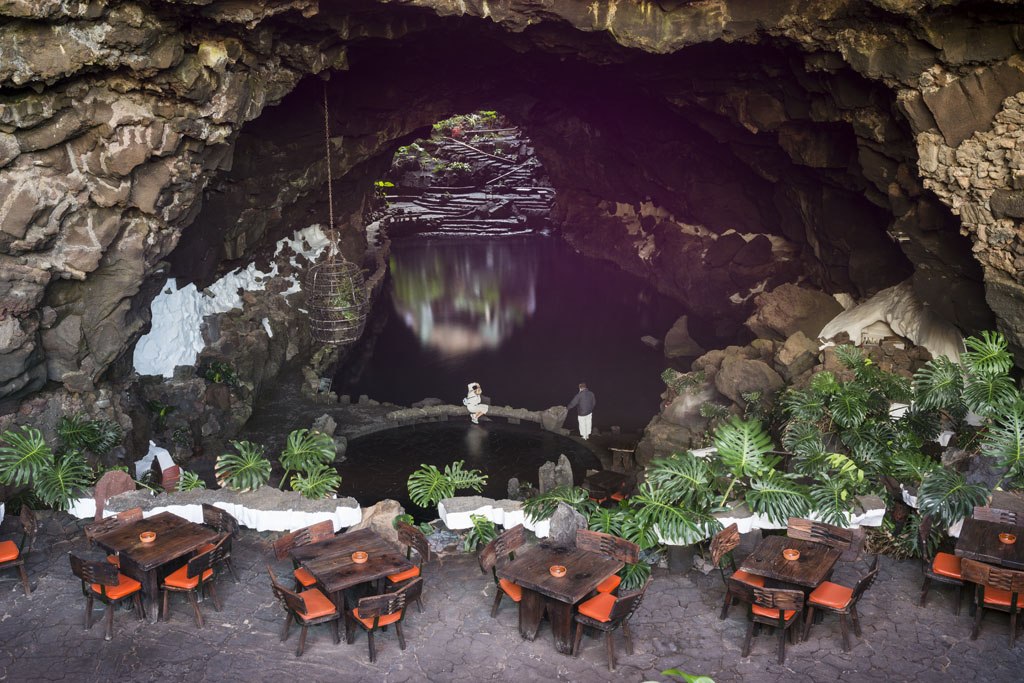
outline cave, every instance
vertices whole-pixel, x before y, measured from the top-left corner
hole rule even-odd
[[[412,3],[208,3],[171,6],[154,1],[123,8],[13,4],[3,38],[21,56],[1,69],[0,154],[3,345],[0,349],[0,393],[7,426],[26,414],[51,425],[68,410],[105,411],[132,435],[124,444],[133,455],[147,443],[154,418],[143,406],[162,405],[177,362],[201,379],[212,363],[231,362],[243,386],[235,398],[219,395],[220,419],[179,426],[183,441],[237,433],[262,395],[297,361],[317,358],[307,383],[323,382],[346,354],[317,352],[294,309],[276,298],[285,288],[265,284],[238,299],[245,312],[220,310],[187,336],[149,322],[162,296],[187,286],[198,292],[230,272],[274,272],[298,282],[300,268],[274,263],[281,240],[333,216],[343,256],[374,276],[375,297],[386,274],[385,256],[368,243],[375,182],[386,175],[397,150],[428,134],[435,122],[469,110],[495,110],[524,131],[556,194],[549,219],[554,235],[576,252],[632,274],[687,311],[692,337],[712,348],[757,337],[742,326],[762,294],[793,283],[857,303],[902,282],[926,308],[965,334],[996,327],[1021,349],[1017,167],[1018,9],[995,4],[943,3],[930,11],[884,1],[838,10],[745,2],[593,6],[591,14],[562,2],[545,11],[512,2],[499,10],[472,3],[459,10]],[[187,351],[160,371],[136,367],[146,332]],[[81,37],[86,28],[111,30],[101,41]]]

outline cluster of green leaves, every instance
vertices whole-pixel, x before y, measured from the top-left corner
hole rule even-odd
[[[220,487],[242,492],[257,490],[269,481],[272,467],[270,460],[265,457],[265,447],[245,440],[230,442],[236,452],[230,452],[220,455],[216,460],[214,469],[217,482]]]
[[[307,498],[318,499],[336,495],[342,479],[332,465],[336,457],[336,445],[331,437],[316,430],[298,429],[289,434],[279,460],[284,472],[281,479],[281,489],[286,483]],[[239,491],[257,490],[269,481],[273,464],[265,455],[265,447],[248,441],[231,441],[235,451],[218,456],[215,466],[215,475],[220,486]],[[295,474],[289,480],[289,474]]]
[[[426,508],[436,506],[441,500],[454,496],[457,490],[469,490],[480,492],[489,477],[474,469],[465,470],[464,461],[460,460],[446,465],[442,473],[436,466],[423,464],[407,478],[407,486],[410,498],[414,504]]]
[[[495,523],[485,516],[473,514],[471,516],[472,526],[464,538],[462,547],[465,552],[474,552],[478,547],[488,545],[497,535],[497,529]]]
[[[666,368],[661,375],[661,379],[671,391],[677,394],[682,394],[694,389],[702,387],[706,380],[706,374],[702,371],[695,371],[687,373],[682,373],[671,368]]]
[[[335,495],[341,484],[342,478],[335,468],[326,464],[316,464],[306,470],[297,472],[291,479],[290,484],[292,489],[300,493],[305,497],[311,499],[320,499]]]
[[[177,485],[177,491],[182,492],[207,488],[205,483],[196,473],[183,469]]]
[[[47,444],[41,432],[34,428],[23,425],[18,428],[5,431],[0,437],[0,483],[11,486],[31,486],[33,494],[44,504],[55,509],[65,510],[93,480],[93,471],[79,450],[71,449],[55,454]]]
[[[441,135],[450,135],[454,129],[458,128],[463,129],[474,129],[482,127],[492,127],[501,121],[497,112],[492,110],[482,110],[472,113],[450,117],[437,122],[433,126],[433,133]]]
[[[235,387],[240,386],[240,381],[234,368],[228,363],[221,361],[211,361],[206,367],[204,371],[204,377],[209,381],[215,383],[223,383]]]
[[[57,434],[65,450],[89,451],[99,456],[106,455],[122,441],[124,435],[123,430],[117,423],[107,419],[93,420],[80,412],[60,417],[57,426]]]

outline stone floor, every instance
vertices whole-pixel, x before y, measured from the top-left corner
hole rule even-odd
[[[668,681],[659,672],[672,666],[713,677],[717,681],[1021,681],[1024,664],[1024,641],[1009,651],[1006,615],[989,613],[978,641],[971,641],[966,607],[958,619],[952,612],[952,591],[934,588],[927,608],[918,608],[919,565],[881,558],[881,577],[860,603],[864,633],[847,655],[841,651],[838,621],[832,616],[813,628],[809,641],[788,648],[785,666],[776,664],[774,637],[765,634],[755,639],[751,656],[739,657],[746,624],[741,607],[734,607],[728,619],[717,620],[723,585],[716,575],[674,575],[658,569],[644,602],[632,621],[636,654],[626,655],[619,635],[615,643],[620,665],[615,673],[608,672],[602,641],[585,636],[582,654],[577,659],[556,653],[546,626],[533,643],[518,637],[516,607],[505,600],[495,620],[488,615],[495,587],[469,554],[448,555],[426,567],[425,612],[412,611],[405,622],[408,648],[400,652],[393,630],[379,638],[377,663],[369,664],[365,634],[352,645],[333,645],[328,627],[312,628],[304,656],[296,658],[297,631],[286,644],[278,641],[284,613],[272,596],[265,568],[274,535],[245,531],[235,543],[235,558],[242,577],[238,585],[225,575],[218,584],[225,611],[217,613],[205,602],[206,628],[197,630],[187,605],[173,602],[171,619],[153,625],[136,620],[131,612],[117,611],[113,641],[104,642],[102,622],[83,630],[84,599],[65,559],[69,550],[86,548],[77,520],[43,513],[43,529],[29,563],[34,592],[27,598],[16,581],[0,582],[0,681],[140,681],[173,680],[192,681],[508,681]],[[835,572],[837,581],[851,581],[864,567],[843,565]],[[14,520],[9,517],[0,530],[0,538],[11,538]]]

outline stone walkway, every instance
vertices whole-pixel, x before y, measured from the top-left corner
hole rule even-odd
[[[516,606],[505,600],[496,619],[488,617],[495,588],[470,555],[448,555],[426,567],[425,613],[410,612],[406,621],[407,651],[400,651],[393,630],[378,639],[378,662],[368,662],[366,636],[359,634],[354,645],[333,645],[328,627],[312,628],[304,656],[296,659],[297,630],[286,644],[278,641],[284,613],[271,594],[264,563],[273,559],[269,544],[276,535],[244,531],[234,546],[241,584],[222,576],[217,586],[226,607],[218,614],[205,602],[206,628],[196,630],[189,608],[177,598],[169,622],[142,623],[127,611],[116,612],[114,640],[105,643],[101,622],[83,630],[84,599],[66,558],[68,550],[87,548],[78,523],[63,515],[42,514],[43,530],[29,564],[34,593],[27,598],[16,581],[0,582],[0,681],[235,681],[466,681],[668,681],[659,672],[671,666],[711,676],[717,681],[975,681],[1021,681],[1024,664],[1024,642],[1007,649],[1008,617],[989,613],[979,640],[971,642],[966,606],[958,619],[952,613],[952,591],[935,587],[926,608],[916,606],[920,574],[917,562],[895,562],[882,557],[880,578],[859,604],[865,634],[846,655],[841,650],[838,622],[833,616],[813,628],[810,640],[788,648],[785,666],[776,665],[774,638],[768,634],[755,638],[752,655],[742,659],[739,653],[746,626],[741,607],[734,607],[726,621],[717,620],[723,588],[717,575],[673,575],[657,569],[645,601],[633,619],[636,654],[626,656],[620,634],[615,637],[619,666],[615,673],[607,671],[603,641],[586,636],[578,659],[556,653],[546,626],[533,643],[518,637]],[[851,581],[863,568],[840,565],[835,578],[841,582]],[[12,538],[14,520],[9,517],[0,530],[0,538]],[[286,563],[274,563],[284,575]]]

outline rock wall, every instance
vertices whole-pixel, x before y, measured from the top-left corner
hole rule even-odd
[[[528,130],[559,194],[557,216],[572,243],[642,274],[702,311],[744,316],[755,292],[798,278],[861,298],[912,274],[919,295],[969,331],[990,323],[989,312],[977,306],[982,282],[1000,328],[1018,345],[1024,344],[1021,295],[1019,90],[1024,90],[1020,8],[945,0],[719,1],[656,3],[411,0],[392,2],[149,0],[125,3],[7,0],[0,3],[0,127],[0,398],[29,395],[51,379],[73,392],[91,391],[147,327],[147,304],[171,266],[198,279],[257,256],[322,196],[324,176],[318,82],[303,77],[333,70],[329,90],[340,212],[351,226],[345,246],[358,257],[364,241],[360,216],[367,187],[397,148],[439,117],[487,106],[500,109]]]

